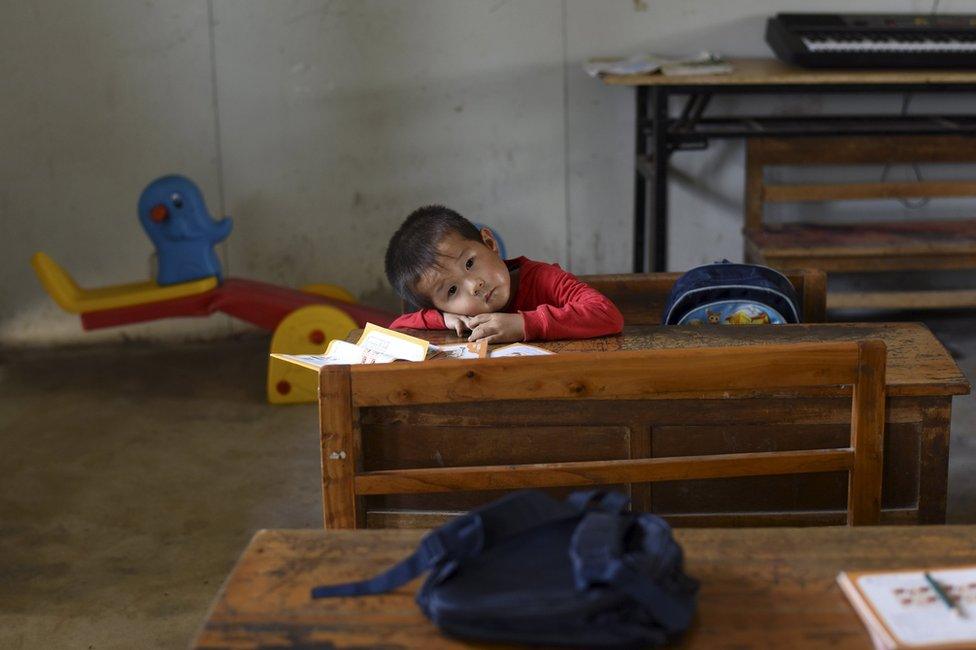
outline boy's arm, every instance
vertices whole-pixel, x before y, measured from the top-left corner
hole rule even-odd
[[[390,329],[425,329],[430,330],[447,329],[445,323],[444,317],[440,311],[436,309],[424,309],[419,311],[401,315],[390,324]]]
[[[525,340],[549,340],[597,337],[619,333],[623,326],[623,318],[618,308],[604,295],[558,267],[553,266],[536,271],[547,274],[541,280],[547,286],[550,299],[533,310],[520,312],[525,320]]]

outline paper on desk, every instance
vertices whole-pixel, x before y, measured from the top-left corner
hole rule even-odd
[[[967,618],[960,618],[933,594],[921,571],[870,575],[863,575],[857,578],[857,583],[866,598],[871,602],[891,633],[904,645],[925,645],[976,642],[976,569],[970,568],[933,570],[929,573],[935,580],[946,587],[952,597],[958,601],[967,614]]]
[[[627,59],[603,60],[591,59],[584,64],[583,69],[590,77],[596,77],[603,74],[626,75],[646,74],[654,72],[660,69],[663,59],[646,54],[639,54]]]
[[[682,58],[672,58],[649,54],[639,54],[626,59],[606,60],[592,59],[586,62],[583,67],[585,72],[592,77],[603,75],[633,75],[648,74],[659,71],[665,75],[714,74],[726,74],[732,72],[733,68],[721,55],[712,52],[704,51],[696,55]]]
[[[519,343],[508,345],[492,350],[489,356],[492,358],[522,356],[530,356],[549,355],[554,353],[548,350],[535,346]]]
[[[314,370],[318,370],[327,365],[362,364],[388,363],[400,359],[411,361],[422,361],[427,355],[428,342],[396,331],[380,327],[368,322],[359,340],[354,344],[338,339],[332,339],[323,355],[310,354],[296,355],[273,353],[272,357]]]
[[[489,352],[486,339],[475,342],[447,345],[437,345],[431,344],[428,360],[439,359],[455,359],[496,358],[507,357],[548,355],[554,353],[539,347],[521,343],[519,343],[499,347]]]
[[[329,344],[325,354],[312,354],[296,355],[273,353],[269,356],[314,370],[318,370],[327,365],[362,364],[387,363],[395,361],[394,357],[363,348],[345,341],[334,339]]]
[[[355,345],[367,351],[367,358],[366,363],[375,363],[386,362],[386,357],[411,361],[421,361],[426,358],[429,345],[428,341],[399,332],[378,326],[372,323],[367,323],[362,334]]]
[[[435,345],[421,339],[368,323],[356,344],[337,339],[331,340],[324,354],[302,354],[296,355],[273,353],[272,357],[317,371],[327,365],[390,363],[397,360],[415,361],[445,359],[474,359],[492,357],[529,356],[553,353],[538,347],[519,343],[498,348],[490,353],[487,340],[443,345]]]
[[[487,338],[476,342],[469,342],[457,344],[451,344],[441,345],[429,344],[427,360],[457,359],[465,359],[486,358],[488,355],[488,347]]]

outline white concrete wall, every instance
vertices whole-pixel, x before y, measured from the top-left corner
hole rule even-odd
[[[220,251],[227,274],[294,286],[316,281],[341,284],[375,305],[394,305],[382,271],[382,255],[389,235],[411,208],[438,201],[500,229],[511,253],[560,262],[576,273],[628,271],[631,257],[633,93],[585,77],[580,64],[591,56],[652,52],[683,54],[709,48],[733,56],[768,56],[762,36],[764,18],[777,11],[810,9],[809,1],[742,0],[721,4],[708,0],[420,0],[408,1],[240,0],[132,2],[128,0],[5,0],[0,9],[0,343],[8,345],[223,336],[243,326],[224,317],[165,321],[86,334],[43,293],[28,264],[36,250],[47,251],[86,288],[146,279],[151,248],[136,219],[135,202],[146,183],[165,172],[183,172],[202,186],[212,213],[232,215],[235,229]],[[679,153],[673,157],[671,267],[677,269],[715,258],[741,256],[741,144],[721,141],[705,152]],[[821,11],[927,11],[933,1],[820,1]],[[767,101],[771,113],[789,103],[812,113],[866,100],[796,97]],[[941,0],[939,12],[973,12],[972,2]],[[868,101],[877,109],[898,110],[899,97]],[[732,99],[718,108],[744,108]]]

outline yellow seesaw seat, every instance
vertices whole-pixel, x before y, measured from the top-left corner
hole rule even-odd
[[[84,289],[78,286],[66,271],[44,252],[38,252],[31,258],[32,265],[40,281],[46,290],[62,309],[74,314],[131,306],[194,295],[214,289],[218,284],[216,276],[174,285],[163,286],[151,281],[108,286],[94,289]]]

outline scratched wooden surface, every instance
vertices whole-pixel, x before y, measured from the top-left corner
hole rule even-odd
[[[871,648],[869,636],[834,580],[840,571],[976,564],[976,526],[855,527],[851,528],[677,529],[674,536],[684,548],[687,572],[701,581],[698,611],[692,629],[677,647],[692,648]],[[411,553],[424,531],[408,530],[349,531],[267,530],[256,533],[222,588],[192,647],[202,650],[258,648],[458,648],[472,645],[443,637],[421,614],[412,597],[421,581],[417,580],[389,594],[352,599],[310,600],[310,587],[371,577]]]
[[[920,323],[820,323],[810,324],[768,326],[626,326],[622,335],[590,339],[531,343],[555,352],[632,350],[812,342],[847,341],[869,338],[880,338],[887,345],[887,396],[950,395],[969,394],[970,383],[944,347],[925,325]],[[448,331],[407,331],[437,344],[463,341]],[[354,341],[360,335],[357,330],[349,338]]]

